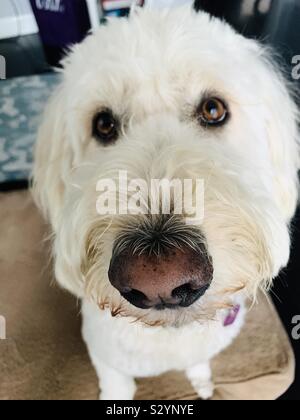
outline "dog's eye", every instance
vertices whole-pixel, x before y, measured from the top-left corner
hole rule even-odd
[[[93,136],[103,144],[108,144],[113,142],[117,139],[119,132],[119,124],[116,118],[115,118],[110,110],[106,110],[99,113],[94,117],[93,124]]]
[[[227,121],[229,114],[228,109],[225,103],[221,99],[215,98],[208,98],[203,101],[197,111],[197,116],[201,125],[206,126],[218,126],[223,125]]]

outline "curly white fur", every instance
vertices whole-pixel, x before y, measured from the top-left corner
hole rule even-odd
[[[242,327],[245,312],[244,299],[255,298],[258,287],[266,290],[289,258],[290,243],[289,224],[297,206],[299,157],[298,148],[297,109],[281,74],[267,51],[255,41],[245,39],[223,22],[185,7],[169,11],[138,10],[127,20],[113,20],[75,47],[64,62],[63,81],[46,109],[38,140],[34,173],[34,191],[36,199],[52,226],[54,235],[53,253],[57,280],[65,288],[83,300],[83,334],[101,381],[103,399],[133,399],[135,388],[133,377],[156,375],[171,369],[185,370],[200,396],[208,399],[213,391],[209,366],[210,359],[231,343]],[[132,178],[205,179],[205,216],[201,230],[205,236],[214,267],[214,278],[211,287],[204,297],[189,308],[163,311],[143,310],[134,307],[122,298],[109,282],[107,273],[115,239],[132,221],[132,216],[99,216],[96,211],[96,182],[104,177],[116,178],[119,170],[126,170]],[[230,106],[231,120],[220,130],[208,130],[199,126],[193,115],[202,97],[208,92],[223,97]],[[116,144],[103,148],[92,138],[91,123],[94,115],[103,108],[110,108],[122,121],[122,134]],[[228,307],[242,303],[242,309],[236,322],[231,327],[223,328]]]

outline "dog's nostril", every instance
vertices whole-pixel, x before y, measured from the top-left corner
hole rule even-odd
[[[196,289],[192,288],[192,287],[191,283],[187,283],[183,285],[176,288],[172,291],[172,297],[180,298],[180,302],[179,306],[186,307],[190,306],[191,305],[195,302],[201,297],[203,296],[208,289],[210,285],[209,283],[201,287]]]
[[[146,309],[150,307],[146,304],[148,300],[145,294],[135,289],[132,289],[128,288],[128,291],[122,291],[121,294],[128,302],[142,309]]]
[[[191,287],[189,283],[184,284],[176,288],[172,291],[172,297],[176,297],[182,299],[180,300],[184,300],[188,294],[190,294],[192,291]]]

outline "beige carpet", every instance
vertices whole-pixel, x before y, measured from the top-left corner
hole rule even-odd
[[[49,250],[44,242],[46,227],[33,204],[29,194],[24,192],[0,194],[0,314],[6,318],[7,326],[7,339],[0,341],[0,400],[23,399],[37,400],[72,399],[97,399],[99,393],[97,379],[90,362],[80,334],[80,308],[75,299],[55,285],[49,263]],[[213,366],[216,389],[214,400],[242,399],[274,399],[282,395],[292,382],[294,377],[294,359],[288,339],[273,307],[261,296],[259,304],[249,314],[247,324],[241,336],[235,341],[234,345],[216,359]],[[137,399],[143,399],[197,399],[197,397],[182,373],[170,373],[161,377],[139,381]]]

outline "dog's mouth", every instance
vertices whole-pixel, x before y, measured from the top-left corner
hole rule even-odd
[[[182,221],[165,219],[163,224],[161,220],[154,223],[136,227],[131,227],[120,235],[115,243],[113,255],[108,273],[110,282],[129,303],[140,309],[152,309],[160,311],[167,309],[175,310],[181,308],[186,308],[192,305],[205,294],[211,284],[213,276],[213,267],[212,260],[208,254],[204,239],[199,229],[185,225]]]

